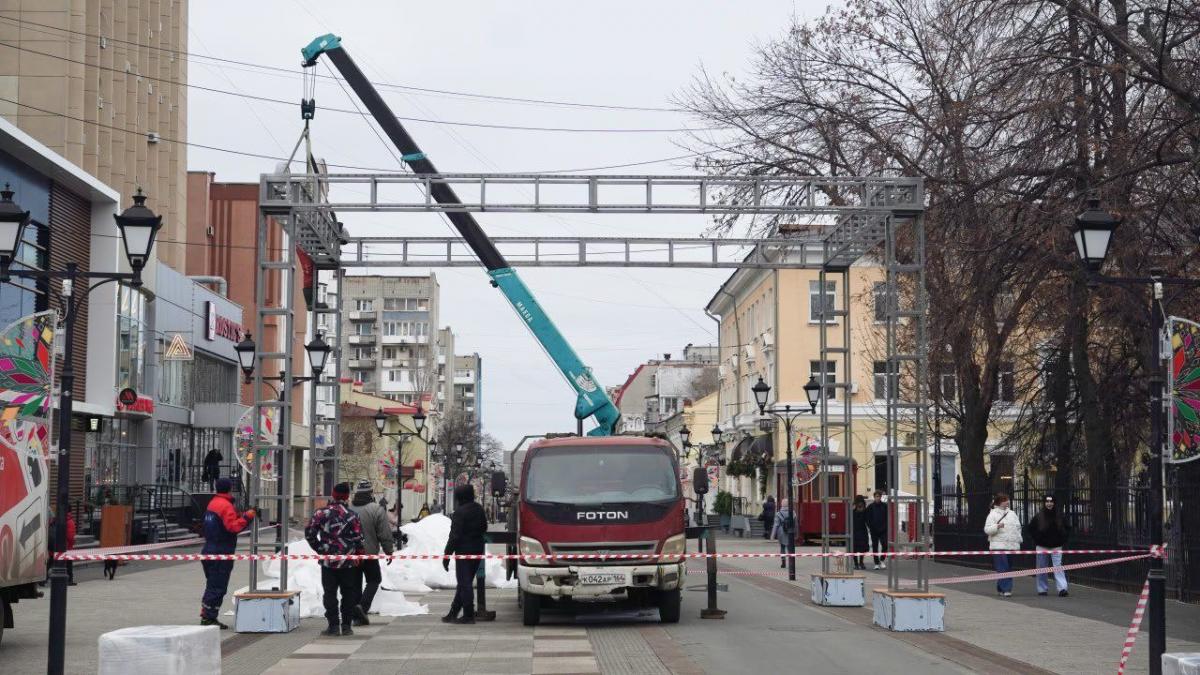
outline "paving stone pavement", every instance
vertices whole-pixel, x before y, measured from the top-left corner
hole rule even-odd
[[[354,637],[329,638],[318,636],[262,671],[266,675],[308,675],[350,673],[357,675],[427,675],[593,675],[602,672],[586,627],[570,625],[544,625],[531,630],[521,625],[515,592],[493,591],[489,594],[489,608],[497,610],[498,621],[464,625],[445,625],[439,619],[449,608],[452,591],[445,590],[424,594],[406,594],[406,598],[429,605],[430,614],[410,617],[372,617],[372,625],[356,628]],[[323,620],[317,619],[304,622],[323,625]],[[227,661],[238,661],[236,653],[228,656]]]

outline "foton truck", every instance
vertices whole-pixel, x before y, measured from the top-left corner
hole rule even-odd
[[[48,509],[47,502],[48,474],[46,461],[36,453],[19,453],[7,442],[0,442],[0,641],[2,641],[4,629],[13,627],[13,604],[22,599],[40,598],[37,582],[45,580],[48,543]]]
[[[684,503],[674,449],[666,440],[641,436],[571,437],[541,439],[529,448],[522,464],[516,527],[519,558],[517,569],[524,625],[537,625],[543,608],[570,608],[573,603],[611,601],[658,607],[662,623],[678,623],[685,566],[682,556],[686,549]],[[587,558],[566,560],[531,557],[546,554],[583,554]],[[611,560],[604,557],[613,554],[645,554],[644,558]]]

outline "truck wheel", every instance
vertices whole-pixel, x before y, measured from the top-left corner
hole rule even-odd
[[[681,614],[681,591],[677,589],[670,591],[663,591],[659,593],[658,605],[661,623],[673,624],[679,622]]]
[[[541,597],[527,592],[521,592],[521,601],[523,621],[523,625],[528,626],[536,626],[540,623],[541,605]]]

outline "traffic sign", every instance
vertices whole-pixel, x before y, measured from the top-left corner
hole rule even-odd
[[[138,396],[135,390],[127,387],[121,390],[118,395],[118,401],[123,405],[128,407],[136,404],[138,400]]]

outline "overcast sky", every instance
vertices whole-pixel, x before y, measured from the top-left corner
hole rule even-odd
[[[669,107],[703,66],[711,73],[745,74],[757,45],[783,34],[794,14],[807,17],[823,11],[827,2],[779,0],[748,2],[677,0],[581,2],[438,2],[275,0],[190,2],[189,52],[293,69],[292,75],[192,60],[189,75],[191,84],[293,101],[302,96],[299,49],[316,36],[333,31],[372,81],[500,96],[640,107]],[[721,271],[622,269],[524,269],[521,275],[603,386],[619,385],[641,362],[668,352],[678,355],[685,344],[716,344],[716,327],[702,310],[727,274]],[[478,352],[483,360],[482,410],[484,427],[510,448],[523,434],[573,430],[573,394],[499,292],[490,287],[482,267],[435,270],[441,286],[441,321],[456,332],[458,353]],[[602,166],[682,155],[683,133],[560,133],[468,128],[407,121],[409,132],[442,172],[528,172]],[[606,110],[523,104],[381,88],[397,115],[451,121],[580,128],[666,129],[704,125],[675,112]],[[302,128],[298,106],[263,103],[192,88],[189,93],[189,141],[272,155],[288,155]],[[481,214],[477,219],[492,235],[698,236],[708,224],[701,216],[632,217]],[[355,107],[333,80],[317,84],[313,150],[330,163],[396,169],[399,164],[360,117],[320,109]],[[352,235],[446,235],[449,227],[435,216],[405,214],[344,215]],[[218,181],[254,181],[274,163],[191,147],[188,169],[214,171]],[[603,173],[692,174],[687,162],[677,161]]]

